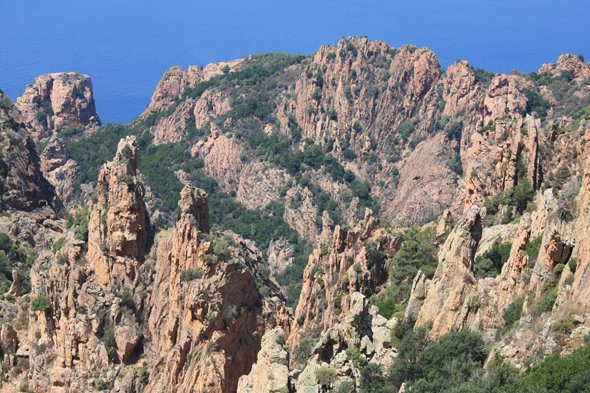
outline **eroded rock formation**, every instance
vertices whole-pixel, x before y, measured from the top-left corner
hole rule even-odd
[[[89,76],[75,72],[57,73],[43,75],[35,79],[35,84],[27,85],[24,94],[17,99],[17,106],[23,115],[24,122],[32,137],[36,142],[47,138],[70,125],[77,127],[91,125],[101,125],[100,120],[94,103],[92,84]]]

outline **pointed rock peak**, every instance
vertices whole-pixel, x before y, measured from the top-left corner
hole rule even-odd
[[[445,242],[439,253],[439,259],[440,263],[436,275],[444,274],[446,270],[455,266],[462,264],[465,268],[470,269],[472,264],[476,249],[482,235],[482,223],[485,219],[486,213],[485,207],[480,208],[476,205],[473,205],[459,221]],[[442,264],[443,268],[439,268]]]
[[[584,63],[583,58],[570,53],[560,55],[560,56],[556,63],[552,64],[544,64],[538,72],[540,74],[550,72],[554,76],[561,76],[563,71],[570,72],[572,78],[579,78],[577,77],[588,78],[590,75],[590,68]]]
[[[124,139],[121,139],[118,145],[117,152],[114,161],[115,163],[120,162],[128,162],[128,166],[130,173],[134,175],[140,164],[139,155],[139,150],[137,142],[135,136],[128,136]]]
[[[66,164],[66,163],[70,157],[67,149],[65,145],[62,140],[54,136],[50,138],[49,142],[45,148],[40,156],[40,167],[41,171],[45,174],[54,170]]]
[[[193,216],[197,223],[200,230],[205,233],[209,232],[208,196],[204,190],[197,188],[192,185],[186,185],[181,192],[181,198],[178,204],[182,214],[189,214]]]

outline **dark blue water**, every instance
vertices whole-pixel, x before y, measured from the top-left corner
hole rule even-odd
[[[38,75],[53,72],[76,71],[92,76],[98,111],[103,122],[126,122],[138,116],[149,102],[154,89],[165,70],[175,65],[199,65],[245,57],[249,54],[273,51],[309,54],[315,52],[321,45],[337,43],[342,36],[368,35],[369,39],[378,39],[396,47],[409,43],[432,48],[445,68],[460,57],[486,70],[506,73],[515,68],[525,72],[537,71],[544,62],[555,62],[562,52],[584,53],[590,61],[590,2],[586,0],[558,1],[459,0],[451,1],[292,0],[233,1],[227,0],[194,1],[118,0],[49,0],[0,0],[0,37],[0,86],[14,101]]]

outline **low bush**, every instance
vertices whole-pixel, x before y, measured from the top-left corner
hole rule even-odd
[[[42,311],[42,312],[46,311],[51,307],[51,303],[48,297],[47,297],[43,295],[39,295],[33,299],[31,303],[31,307],[33,311]]]
[[[182,281],[189,282],[196,279],[200,279],[204,275],[204,271],[203,270],[199,268],[194,268],[196,269],[189,269],[182,271],[180,277]]]

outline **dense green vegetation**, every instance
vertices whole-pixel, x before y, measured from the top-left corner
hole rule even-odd
[[[481,393],[553,392],[557,393],[590,392],[590,346],[577,348],[572,354],[562,357],[558,354],[547,357],[545,360],[521,373],[517,369],[505,364],[498,354],[484,367],[488,354],[484,340],[480,333],[466,331],[454,332],[443,335],[436,341],[430,341],[428,333],[429,325],[414,329],[406,328],[398,348],[398,356],[391,367],[385,371],[380,364],[369,363],[361,369],[361,392],[387,392],[398,391],[402,383],[406,382],[406,391],[425,393],[439,392],[452,393]]]
[[[6,233],[0,233],[0,296],[4,295],[9,289],[12,279],[12,270],[17,270],[21,277],[21,293],[26,294],[31,291],[30,277],[30,269],[38,255],[36,251],[25,251],[19,244],[12,241]]]
[[[487,89],[491,83],[491,81],[495,75],[495,73],[486,71],[478,67],[476,70],[473,66],[469,66],[470,70],[474,73],[475,77],[475,82],[478,83],[482,83]]]
[[[31,301],[31,309],[34,311],[44,311],[48,310],[51,306],[51,302],[50,301],[47,297],[43,295],[40,295],[36,297]]]
[[[570,71],[563,71],[558,75],[554,76],[548,72],[540,75],[535,72],[527,74],[527,78],[531,79],[539,86],[545,86],[550,90],[557,102],[557,106],[554,109],[556,119],[562,116],[573,117],[573,122],[571,128],[573,130],[577,129],[580,119],[587,114],[587,108],[590,103],[590,101],[587,97],[574,94],[582,88],[579,83],[573,80],[573,76]],[[527,114],[535,111],[542,120],[544,120],[549,106],[548,101],[544,99],[538,91],[532,91],[528,89],[524,89],[524,93],[529,101],[527,104]],[[590,78],[581,83],[584,84],[590,84]]]
[[[494,244],[490,250],[475,258],[474,272],[477,278],[491,277],[495,277],[499,275],[503,266],[509,258],[512,243],[505,244]]]
[[[389,272],[390,284],[382,294],[378,296],[372,296],[371,301],[380,308],[379,313],[389,319],[395,313],[401,311],[401,305],[405,303],[409,298],[413,279],[420,269],[429,280],[434,276],[438,263],[437,252],[438,254],[438,245],[435,239],[435,233],[434,229],[427,229],[423,231],[418,228],[414,227],[403,234],[401,247],[392,261],[392,267]]]
[[[495,224],[495,220],[494,216],[498,213],[500,205],[503,205],[507,207],[501,220],[501,224],[507,224],[511,222],[515,216],[523,213],[533,198],[534,194],[533,189],[528,179],[523,179],[519,181],[518,185],[507,190],[502,194],[493,196],[492,198],[486,197],[483,204],[486,209],[489,219],[486,223],[491,224]]]

